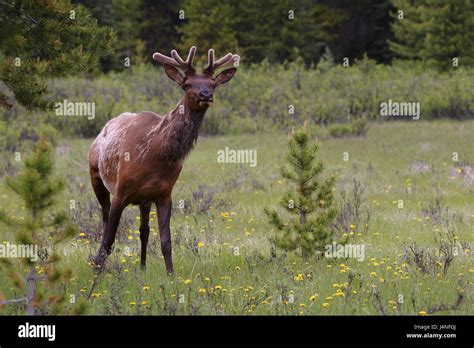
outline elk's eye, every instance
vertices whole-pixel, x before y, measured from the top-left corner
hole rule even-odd
[[[185,90],[189,90],[187,89],[191,88],[191,85],[186,83],[185,85],[184,83],[183,89]]]

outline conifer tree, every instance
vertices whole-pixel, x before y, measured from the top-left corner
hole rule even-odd
[[[222,55],[228,52],[238,52],[237,47],[238,45],[235,31],[233,29],[233,24],[235,20],[235,13],[232,1],[226,0],[219,1],[211,0],[188,0],[183,2],[183,8],[185,15],[186,21],[184,25],[178,28],[178,32],[182,34],[181,41],[178,47],[183,51],[187,51],[193,44],[199,48],[196,55],[197,59],[201,61],[207,61],[207,49],[214,48],[218,55]]]
[[[36,254],[13,261],[8,258],[2,258],[2,263],[7,272],[14,287],[19,293],[25,293],[25,297],[1,301],[0,305],[26,302],[27,314],[56,314],[71,311],[78,314],[84,309],[83,304],[78,303],[65,309],[70,299],[59,287],[71,279],[71,270],[64,267],[60,264],[61,254],[58,250],[59,244],[76,234],[76,227],[69,223],[66,213],[62,211],[53,214],[49,213],[56,202],[56,197],[63,190],[64,182],[53,177],[53,149],[44,139],[36,144],[31,157],[27,158],[23,169],[16,178],[8,177],[6,182],[8,187],[19,196],[24,204],[27,215],[20,219],[15,219],[9,216],[5,210],[0,210],[0,221],[7,225],[13,232],[16,246],[34,246]],[[24,275],[24,269],[28,272],[25,279]]]
[[[332,9],[317,3],[312,0],[269,0],[263,1],[243,0],[239,1],[221,0],[183,0],[182,4],[185,16],[185,24],[177,28],[182,35],[180,46],[184,51],[194,44],[200,47],[214,48],[218,52],[236,52],[244,56],[247,63],[258,62],[266,59],[272,63],[288,60],[293,61],[302,57],[307,65],[317,62],[328,42],[336,37],[333,32],[335,27],[343,19],[343,13],[337,9]],[[203,50],[200,54],[202,59],[206,57],[207,51]]]
[[[392,27],[395,36],[395,40],[389,41],[389,48],[399,57],[410,59],[420,59],[419,54],[423,46],[424,32],[422,29],[421,8],[419,5],[425,0],[422,0],[416,4],[411,1],[401,0],[392,0],[393,4],[396,8],[396,12],[393,12],[394,21]]]
[[[474,0],[463,0],[452,2],[448,2],[441,0],[422,0],[418,1],[404,0],[392,0],[396,10],[392,27],[395,37],[394,41],[389,41],[390,49],[401,58],[421,60],[429,66],[444,70],[450,70],[453,66],[453,59],[457,57],[459,65],[470,66],[474,65]]]
[[[163,52],[167,54],[173,49],[175,49],[179,38],[177,27],[182,24],[183,20],[180,15],[180,10],[182,10],[181,1],[157,0],[142,0],[140,12],[142,13],[142,21],[140,38],[146,43],[145,59],[151,59],[153,52]],[[185,50],[189,51],[189,47]]]
[[[450,2],[439,0],[428,0],[426,7],[422,7],[422,19],[426,26],[427,33],[424,44],[424,48],[420,54],[422,60],[427,62],[428,65],[438,68],[440,70],[448,70],[452,68],[453,58],[457,58],[460,66],[474,66],[474,1],[469,0]]]
[[[304,257],[310,256],[317,252],[323,251],[325,246],[332,242],[332,234],[331,223],[336,215],[336,210],[333,206],[333,188],[335,180],[334,175],[323,180],[320,176],[324,169],[324,163],[316,157],[319,147],[318,142],[312,142],[306,128],[293,133],[288,143],[288,150],[286,156],[286,162],[281,169],[281,176],[291,184],[291,189],[286,192],[279,204],[288,213],[282,216],[278,211],[265,208],[265,212],[269,219],[270,224],[277,230],[273,240],[276,246],[286,251],[296,250]]]
[[[53,107],[55,102],[46,98],[47,90],[46,81],[51,78],[71,75],[90,70],[97,66],[99,58],[111,52],[115,36],[111,29],[104,27],[99,27],[86,8],[81,5],[74,5],[68,0],[46,1],[34,1],[20,0],[18,1],[0,1],[0,80],[8,89],[0,88],[0,106],[7,108],[12,107],[16,102],[30,109]]]

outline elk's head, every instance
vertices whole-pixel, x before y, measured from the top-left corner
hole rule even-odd
[[[216,87],[228,81],[235,75],[240,57],[237,55],[230,53],[215,61],[214,50],[210,49],[208,52],[208,64],[204,69],[202,74],[197,74],[193,65],[193,61],[197,47],[192,46],[185,61],[179,56],[176,50],[171,50],[171,58],[157,52],[153,54],[153,59],[163,64],[166,73],[170,79],[174,81],[183,88],[189,106],[193,109],[206,109],[213,103],[213,94]],[[214,76],[217,69],[231,66],[233,67],[225,70]]]

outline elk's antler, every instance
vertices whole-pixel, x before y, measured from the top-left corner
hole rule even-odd
[[[225,67],[229,66],[233,66],[235,67],[237,66],[240,59],[240,56],[239,56],[235,54],[229,53],[224,56],[216,61],[215,58],[215,54],[213,49],[209,49],[208,54],[208,64],[204,70],[204,73],[207,73],[212,75],[216,69]]]
[[[171,53],[172,58],[164,55],[158,52],[153,54],[153,59],[163,64],[168,64],[182,69],[186,73],[194,73],[195,70],[193,66],[193,61],[196,51],[196,47],[192,46],[189,51],[186,61],[183,60],[179,55],[176,50],[172,50]]]

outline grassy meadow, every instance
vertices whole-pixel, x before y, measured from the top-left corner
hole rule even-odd
[[[473,314],[473,298],[470,290],[474,273],[473,255],[470,247],[474,240],[474,156],[473,147],[474,121],[411,121],[372,123],[366,137],[331,138],[318,129],[321,158],[327,162],[326,174],[337,174],[336,197],[339,202],[341,192],[351,192],[354,179],[362,184],[364,209],[371,215],[366,227],[354,222],[341,238],[365,247],[364,261],[353,258],[301,258],[294,254],[272,249],[269,239],[273,233],[262,208],[276,207],[288,185],[280,178],[279,169],[286,150],[287,132],[270,131],[253,134],[202,137],[187,160],[173,193],[174,209],[171,224],[175,277],[167,277],[159,245],[156,214],[152,213],[147,270],[140,270],[139,214],[138,207],[129,206],[123,216],[114,251],[108,260],[107,269],[98,280],[87,305],[87,314],[223,315],[376,315]],[[59,208],[68,209],[74,222],[80,226],[80,234],[62,246],[66,255],[62,262],[73,270],[73,279],[55,291],[85,299],[95,277],[88,258],[96,252],[101,232],[101,215],[88,179],[87,151],[92,139],[59,140],[56,149],[56,173],[66,178],[66,188],[57,204]],[[420,270],[407,256],[406,246],[414,243],[433,251],[446,235],[446,230],[452,231],[457,253],[445,272],[440,262],[431,273]],[[217,162],[217,150],[226,149],[256,149],[258,164],[254,167],[244,164],[222,164]],[[25,209],[0,179],[0,203],[15,219],[21,219]],[[0,292],[8,299],[16,295],[5,273],[0,270]],[[23,314],[25,310],[20,304],[0,307],[0,314]],[[0,229],[0,242],[14,241],[14,235],[2,225]],[[458,154],[458,161],[453,161],[453,152]]]

